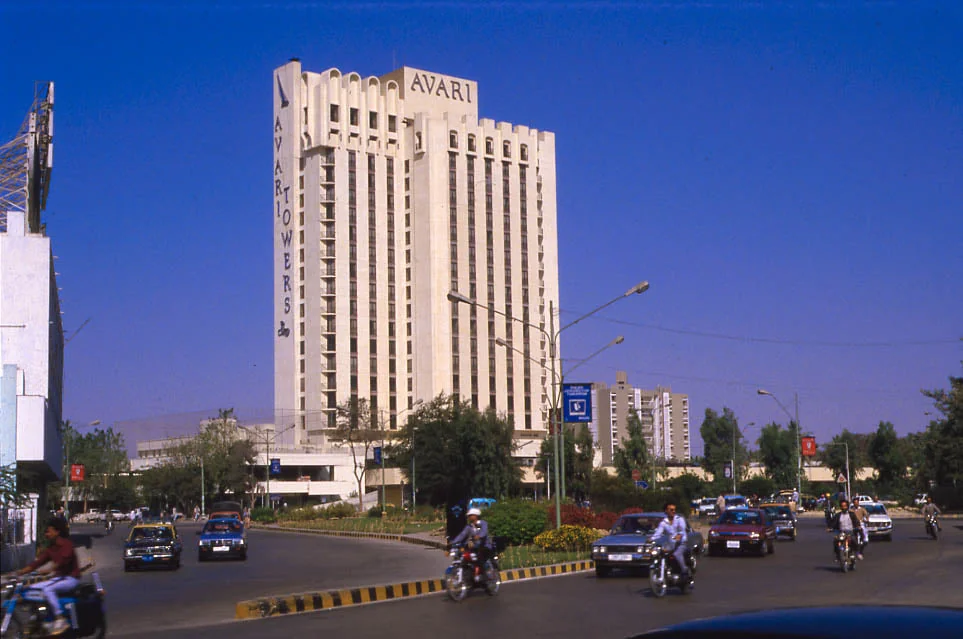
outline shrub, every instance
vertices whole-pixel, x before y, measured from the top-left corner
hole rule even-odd
[[[283,518],[292,521],[309,521],[317,519],[320,517],[319,512],[312,508],[308,507],[306,508],[295,508],[288,511],[284,514]]]
[[[367,517],[372,518],[381,518],[383,514],[380,505],[375,505],[368,509],[367,513]]]
[[[547,521],[547,515],[544,507],[531,501],[515,499],[511,500],[501,500],[489,508],[485,510],[483,517],[488,523],[490,535],[504,537],[507,543],[511,545],[522,545],[531,543],[535,537],[546,529]]]
[[[357,512],[354,506],[344,501],[340,501],[318,510],[319,515],[325,519],[336,518],[344,518],[356,516]]]
[[[559,528],[544,532],[535,537],[534,544],[545,551],[580,551],[589,550],[593,542],[605,535],[607,531],[581,526],[563,525]]]
[[[277,517],[273,509],[266,507],[256,507],[251,512],[251,520],[260,523],[273,523],[277,521]]]
[[[618,514],[609,511],[599,513],[596,515],[595,526],[597,529],[601,529],[607,531],[613,527],[619,516]]]

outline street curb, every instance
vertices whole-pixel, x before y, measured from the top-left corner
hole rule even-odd
[[[326,610],[421,596],[444,592],[443,579],[429,579],[384,585],[370,586],[262,598],[237,602],[235,609],[235,619],[239,620],[264,618]],[[594,563],[591,559],[539,567],[504,570],[499,573],[503,582],[521,581],[589,571],[594,569]]]
[[[440,549],[446,549],[448,545],[444,542],[424,539],[403,534],[387,533],[371,533],[355,531],[337,531],[309,528],[304,528],[264,526],[258,526],[257,529],[269,531],[304,533],[341,537],[375,539],[394,541],[432,547]]]

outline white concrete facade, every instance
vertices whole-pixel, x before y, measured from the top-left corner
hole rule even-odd
[[[399,426],[399,417],[419,399],[429,400],[441,393],[454,394],[482,410],[491,407],[512,419],[519,434],[545,436],[549,414],[550,376],[538,362],[548,362],[548,345],[538,330],[504,318],[502,312],[547,330],[549,301],[558,302],[558,284],[554,134],[477,117],[478,87],[476,82],[405,67],[378,78],[330,69],[321,73],[304,72],[296,59],[275,70],[271,85],[274,93],[275,405],[277,428],[296,423],[296,443],[324,443],[326,429],[334,425],[334,407],[352,397],[367,398],[391,430]],[[452,289],[494,310],[450,302],[445,297]],[[495,338],[503,338],[535,361],[495,344]]]

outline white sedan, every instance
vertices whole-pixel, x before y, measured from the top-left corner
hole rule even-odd
[[[882,503],[872,502],[873,503],[859,504],[864,507],[868,513],[867,528],[868,533],[871,539],[875,537],[881,538],[887,541],[892,541],[893,523],[891,518],[888,514],[885,507]]]

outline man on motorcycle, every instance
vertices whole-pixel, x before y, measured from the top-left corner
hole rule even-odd
[[[855,514],[849,508],[849,503],[847,499],[842,499],[839,504],[840,510],[835,516],[832,524],[829,530],[848,534],[851,538],[851,543],[853,543],[855,548],[859,548],[858,543],[857,534],[860,529],[859,522]]]
[[[17,573],[21,575],[26,574],[51,561],[54,565],[52,570],[54,578],[34,584],[31,588],[42,591],[53,612],[54,618],[44,629],[50,634],[55,635],[65,632],[69,627],[58,598],[57,593],[69,591],[78,586],[80,573],[79,565],[73,543],[68,536],[66,524],[63,520],[54,518],[48,524],[43,536],[51,543],[47,549],[40,553],[36,560]]]
[[[859,544],[857,555],[857,559],[863,559],[862,552],[868,544],[869,541],[867,524],[868,520],[868,513],[865,508],[861,505],[858,496],[853,501],[853,512],[860,524],[858,532]]]
[[[937,530],[941,531],[941,526],[938,517],[941,513],[940,509],[934,504],[931,496],[927,496],[925,505],[921,508],[921,513],[925,521],[927,517],[932,516],[935,518]]]
[[[454,546],[459,546],[471,541],[476,552],[479,564],[484,568],[489,557],[492,546],[491,540],[488,533],[488,526],[486,521],[481,518],[481,510],[477,508],[470,508],[467,514],[468,523],[462,531],[450,542]]]
[[[686,524],[684,518],[676,514],[676,505],[672,503],[667,503],[665,509],[666,516],[660,523],[651,536],[653,541],[665,536],[676,542],[673,556],[680,568],[683,580],[687,579],[691,581],[691,575],[685,557],[687,546],[687,537]]]

